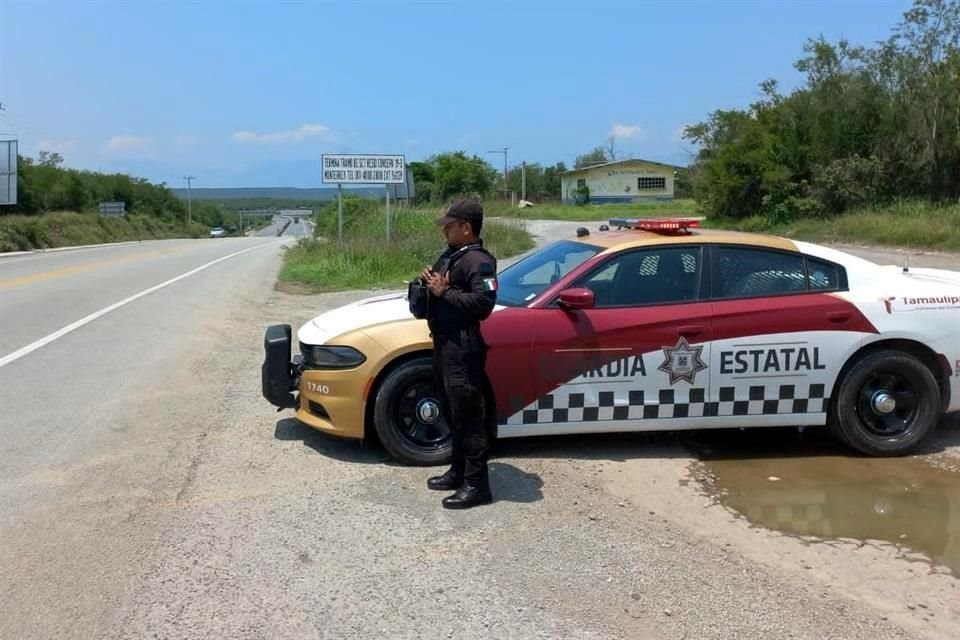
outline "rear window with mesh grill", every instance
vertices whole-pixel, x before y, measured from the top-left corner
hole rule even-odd
[[[763,250],[726,248],[719,248],[719,291],[714,293],[720,298],[761,296],[803,292],[808,289],[803,256]]]

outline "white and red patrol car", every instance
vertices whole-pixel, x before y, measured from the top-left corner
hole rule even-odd
[[[692,219],[618,220],[532,253],[498,273],[498,306],[481,328],[490,348],[487,364],[489,416],[498,438],[559,434],[749,427],[825,425],[848,446],[870,455],[899,455],[910,451],[934,429],[944,412],[960,410],[960,272],[878,265],[831,248],[777,237],[702,229]],[[431,390],[430,339],[426,323],[411,316],[404,292],[361,300],[316,317],[298,330],[299,354],[291,360],[293,332],[288,324],[266,329],[263,395],[275,406],[295,409],[298,420],[333,435],[360,439],[375,433],[393,457],[408,464],[441,464],[450,456],[450,431]]]

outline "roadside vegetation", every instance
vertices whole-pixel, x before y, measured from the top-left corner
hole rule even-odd
[[[373,288],[402,289],[405,282],[418,276],[423,268],[432,264],[446,246],[441,231],[434,223],[439,211],[436,207],[415,209],[393,209],[391,219],[391,240],[387,242],[383,205],[375,201],[357,198],[344,198],[343,244],[338,243],[338,219],[336,202],[329,205],[319,214],[314,238],[303,239],[287,251],[279,279],[281,283],[296,283],[311,291],[326,291]],[[531,249],[534,245],[532,237],[521,225],[486,220],[481,233],[485,246],[501,260]]]
[[[702,215],[698,212],[695,200],[689,199],[678,199],[673,201],[626,204],[589,204],[582,206],[575,206],[556,203],[547,203],[519,209],[501,201],[497,201],[484,203],[486,215],[531,220],[592,221],[606,221],[612,218],[629,218],[681,216],[685,217]]]
[[[60,247],[142,240],[206,236],[207,227],[195,223],[188,231],[185,224],[146,215],[132,215],[124,217],[102,217],[95,213],[56,212],[37,216],[15,215],[0,216],[0,253]]]
[[[855,209],[837,217],[822,219],[800,219],[788,222],[774,222],[763,216],[753,216],[739,221],[714,217],[707,220],[703,226],[766,233],[815,242],[897,246],[944,251],[960,251],[960,205],[937,206],[928,202],[915,200],[895,203],[879,209],[869,208]]]
[[[18,201],[16,205],[0,207],[0,252],[136,240],[183,237],[206,237],[211,226],[222,226],[230,233],[239,232],[239,216],[209,203],[192,203],[192,216],[188,216],[188,203],[177,198],[167,186],[122,174],[109,174],[65,168],[61,154],[41,151],[36,159],[18,156]],[[125,217],[102,217],[97,213],[99,202],[125,202]]]

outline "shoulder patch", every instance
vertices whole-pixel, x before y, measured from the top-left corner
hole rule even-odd
[[[491,275],[495,273],[495,269],[493,265],[489,262],[484,261],[479,266],[479,271],[480,275],[485,275],[483,276]]]

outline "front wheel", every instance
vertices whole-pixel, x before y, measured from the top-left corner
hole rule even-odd
[[[419,358],[402,364],[388,374],[381,385],[374,401],[374,423],[377,434],[384,448],[398,461],[406,464],[422,466],[434,466],[449,463],[452,452],[452,435],[433,385],[432,365],[430,358]]]
[[[907,454],[934,429],[940,417],[940,395],[936,380],[928,368],[914,356],[903,352],[886,350],[869,354],[854,365],[842,380],[834,405],[831,429],[851,447],[865,454],[875,456],[893,456]]]

